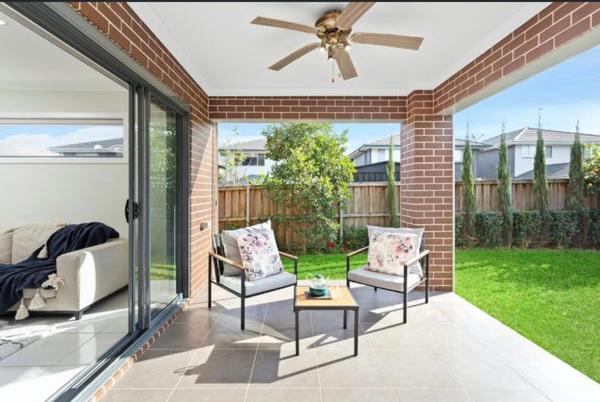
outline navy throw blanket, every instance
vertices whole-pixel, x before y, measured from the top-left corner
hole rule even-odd
[[[38,258],[37,256],[43,247],[38,248],[29,258],[16,264],[0,264],[0,313],[4,313],[13,305],[21,299],[25,288],[38,288],[47,278],[49,274],[56,273],[56,259],[61,255],[73,251],[105,243],[108,239],[119,238],[119,232],[104,224],[95,222],[72,225],[67,225],[59,229],[51,235],[46,244],[48,254],[48,258]]]

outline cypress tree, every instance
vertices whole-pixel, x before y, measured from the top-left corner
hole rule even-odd
[[[398,206],[397,193],[396,189],[395,174],[395,168],[393,140],[393,136],[390,136],[390,141],[388,153],[388,161],[386,169],[387,177],[388,190],[387,192],[388,210],[390,218],[390,227],[399,227]]]
[[[534,163],[534,195],[535,209],[538,211],[540,219],[540,230],[539,237],[540,245],[544,245],[546,236],[550,228],[550,216],[548,195],[549,197],[549,191],[546,174],[545,153],[545,147],[541,129],[539,128]]]
[[[475,236],[475,223],[476,205],[474,184],[472,162],[472,153],[469,139],[467,138],[463,155],[462,177],[463,195],[464,219],[463,229],[464,233],[464,240],[467,245],[471,243]]]
[[[570,194],[567,206],[577,214],[578,227],[577,244],[581,247],[584,239],[587,235],[587,223],[588,223],[585,205],[584,204],[584,192],[585,182],[583,168],[583,150],[580,139],[579,130],[578,123],[574,142],[571,147],[569,171],[569,186]]]
[[[502,217],[502,237],[506,246],[510,247],[512,243],[513,221],[513,215],[511,205],[511,182],[508,164],[508,154],[504,131],[501,137],[501,141],[499,153],[499,162],[497,174],[498,182],[497,195],[498,193],[498,202]]]

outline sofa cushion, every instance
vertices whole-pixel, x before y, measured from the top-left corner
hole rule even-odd
[[[369,271],[364,267],[350,271],[349,271],[347,276],[349,280],[355,282],[380,288],[403,292],[404,278],[403,276],[392,275],[378,272]],[[414,289],[418,284],[421,279],[420,275],[409,273],[407,283],[407,291]]]
[[[243,235],[257,229],[271,229],[271,220],[251,226],[233,230],[224,230],[221,236],[223,244],[225,257],[235,261],[241,261],[241,257],[238,244],[238,238]],[[230,266],[229,264],[224,264],[223,275],[239,276],[241,274],[240,270]]]
[[[376,260],[371,260],[371,257],[376,258],[375,255],[379,255],[380,260],[387,255],[390,258],[397,255],[401,262],[415,256],[419,253],[424,232],[424,228],[394,228],[386,227],[368,226],[369,240],[369,261],[373,261],[374,265],[367,268],[374,271],[395,274],[402,274],[403,268],[401,264],[386,267],[387,269],[377,269],[378,264],[375,264]],[[409,272],[423,277],[422,264],[418,261],[408,266]],[[396,244],[397,249],[394,251],[392,243],[385,246],[382,243],[373,247],[372,238],[376,233],[380,233],[376,237],[381,241],[387,240]],[[394,235],[381,235],[381,233],[390,233]]]
[[[57,230],[64,225],[58,224],[30,224],[14,229],[12,240],[12,263],[15,264],[20,262],[30,257],[34,251],[43,246],[44,246],[50,236]]]
[[[9,230],[4,230],[0,232],[0,264],[12,264],[12,245],[13,229]]]
[[[284,269],[279,254],[273,230],[264,228],[262,229],[256,229],[249,232],[238,237],[238,243],[241,260],[246,276],[246,280],[250,281],[263,280],[261,279],[280,273]]]
[[[245,281],[246,296],[249,296],[284,287],[294,285],[296,282],[296,275],[283,271],[279,273],[262,279],[258,281]],[[241,293],[241,277],[221,276],[220,281],[221,284],[238,293]]]

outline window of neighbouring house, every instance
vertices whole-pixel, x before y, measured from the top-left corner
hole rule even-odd
[[[241,166],[264,166],[265,164],[265,155],[263,154],[249,154],[251,155],[246,155],[246,158],[242,161]]]
[[[535,157],[536,149],[536,145],[525,145],[527,146],[523,146],[523,157],[529,158],[533,158]],[[545,158],[552,158],[552,146],[545,146]]]
[[[462,162],[463,158],[463,150],[455,149],[454,152],[454,161],[458,162]]]
[[[552,158],[552,146],[546,146],[545,149],[545,157],[548,158]]]
[[[123,158],[125,145],[124,137],[125,133],[123,119],[91,119],[0,119],[0,158],[10,157],[23,158]]]

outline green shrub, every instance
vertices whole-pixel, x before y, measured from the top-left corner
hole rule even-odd
[[[344,229],[344,242],[343,242],[345,250],[355,250],[367,246],[369,243],[368,235],[368,231],[366,226],[356,226],[352,227],[348,227]]]
[[[497,247],[503,245],[504,243],[502,236],[503,219],[501,214],[497,212],[486,211],[477,213],[475,217],[476,244],[483,247]]]
[[[513,241],[515,246],[526,248],[530,247],[534,247],[538,245],[542,227],[542,220],[538,211],[520,211],[518,212],[514,212],[514,222]]]
[[[557,247],[570,247],[577,244],[578,226],[578,214],[574,211],[565,210],[563,211],[551,211],[552,220],[550,234],[550,245]]]
[[[568,210],[550,211],[548,224],[544,224],[539,211],[517,211],[513,213],[514,222],[513,233],[513,246],[522,248],[543,247],[549,246],[554,247],[580,247],[577,240],[582,229],[579,224],[577,212]],[[475,219],[476,234],[473,245],[481,247],[497,247],[505,244],[502,233],[502,215],[498,212],[487,211],[477,213]],[[588,218],[588,228],[586,238],[583,242],[584,247],[600,248],[600,210],[590,210],[585,213]],[[456,213],[455,218],[455,239],[457,248],[466,246],[462,236],[463,232],[464,217],[463,213]],[[549,228],[544,231],[544,227]]]

